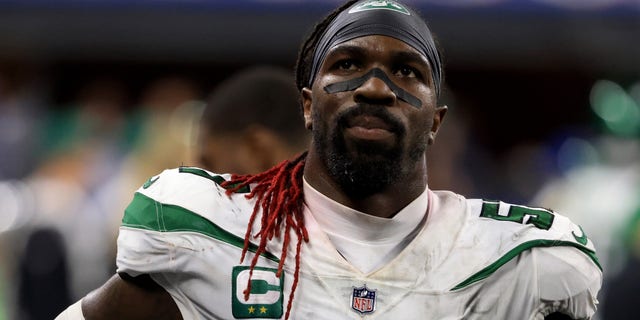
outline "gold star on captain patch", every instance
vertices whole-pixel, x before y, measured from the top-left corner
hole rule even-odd
[[[250,313],[254,313],[255,309],[253,306],[251,306],[248,308],[248,312]]]
[[[267,308],[263,306],[260,308],[260,312],[264,314],[267,312]]]

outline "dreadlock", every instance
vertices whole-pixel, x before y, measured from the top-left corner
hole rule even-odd
[[[230,180],[223,183],[223,187],[227,188],[227,196],[252,184],[251,192],[244,197],[248,199],[257,198],[246,230],[243,249],[240,261],[242,263],[249,249],[252,227],[260,211],[262,212],[260,230],[252,237],[259,238],[259,244],[250,265],[250,272],[247,287],[244,292],[244,299],[248,300],[251,289],[251,278],[259,256],[266,251],[266,242],[274,237],[279,238],[284,222],[284,238],[282,246],[282,251],[278,267],[277,276],[281,276],[287,255],[287,251],[290,241],[290,231],[293,230],[297,237],[294,278],[287,308],[285,319],[288,319],[295,290],[299,279],[300,259],[300,253],[302,241],[308,241],[308,234],[304,225],[303,208],[302,178],[306,152],[301,154],[291,161],[287,160],[264,172],[254,175],[233,175]]]
[[[251,278],[259,256],[266,251],[267,242],[275,237],[279,238],[283,232],[282,251],[276,276],[281,277],[289,245],[291,241],[290,235],[291,230],[298,237],[295,249],[295,262],[294,277],[285,316],[285,320],[289,318],[295,291],[299,280],[301,245],[309,240],[303,217],[303,191],[302,184],[303,170],[307,153],[304,152],[292,160],[285,161],[264,172],[253,175],[232,175],[231,179],[223,183],[228,195],[236,192],[251,185],[251,192],[244,197],[248,199],[256,198],[254,207],[248,223],[240,262],[243,262],[250,245],[250,238],[259,238],[259,243],[250,265],[250,272],[247,287],[243,292],[246,301],[249,297],[251,290]],[[325,30],[337,15],[358,0],[350,0],[332,12],[316,25],[299,50],[295,70],[296,85],[300,91],[310,79],[311,62],[318,42]],[[260,212],[260,230],[252,236],[252,227]]]

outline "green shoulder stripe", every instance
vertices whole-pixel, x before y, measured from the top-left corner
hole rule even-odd
[[[569,246],[575,247],[590,257],[599,269],[603,270],[594,252],[585,247],[575,243],[567,241],[547,240],[540,239],[542,240],[534,240],[523,243],[508,252],[495,262],[463,281],[450,290],[451,291],[458,290],[484,279],[488,277],[496,271],[502,266],[521,253],[532,248],[537,247]]]
[[[213,238],[242,249],[244,246],[244,239],[237,236],[223,229],[217,225],[187,209],[174,205],[162,204],[138,192],[136,192],[132,201],[126,209],[122,222],[123,226],[141,229],[164,232],[196,232]],[[279,262],[279,259],[274,255],[268,252],[260,254],[271,261]],[[255,253],[257,249],[256,244],[250,243],[248,250]]]
[[[198,168],[190,167],[180,167],[179,170],[180,173],[188,173],[197,175],[208,179],[213,181],[222,187],[222,183],[226,181],[222,176],[218,175],[213,176],[208,173],[204,170]],[[246,186],[235,192],[238,193],[250,193],[250,187]],[[224,188],[228,189],[234,186],[232,185]]]

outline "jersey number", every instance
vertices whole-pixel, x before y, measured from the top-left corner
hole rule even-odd
[[[540,229],[547,230],[551,227],[554,219],[554,214],[548,210],[540,208],[533,208],[492,201],[483,201],[483,204],[480,216],[497,220],[514,222],[522,224],[532,224]]]

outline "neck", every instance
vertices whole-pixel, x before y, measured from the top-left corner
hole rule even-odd
[[[425,189],[427,185],[427,170],[425,157],[418,161],[411,162],[402,178],[392,182],[378,192],[367,195],[355,197],[345,192],[344,190],[329,173],[326,167],[319,156],[312,150],[308,153],[304,169],[304,176],[309,184],[324,195],[341,204],[356,210],[375,216],[385,218],[390,218],[418,197]]]

